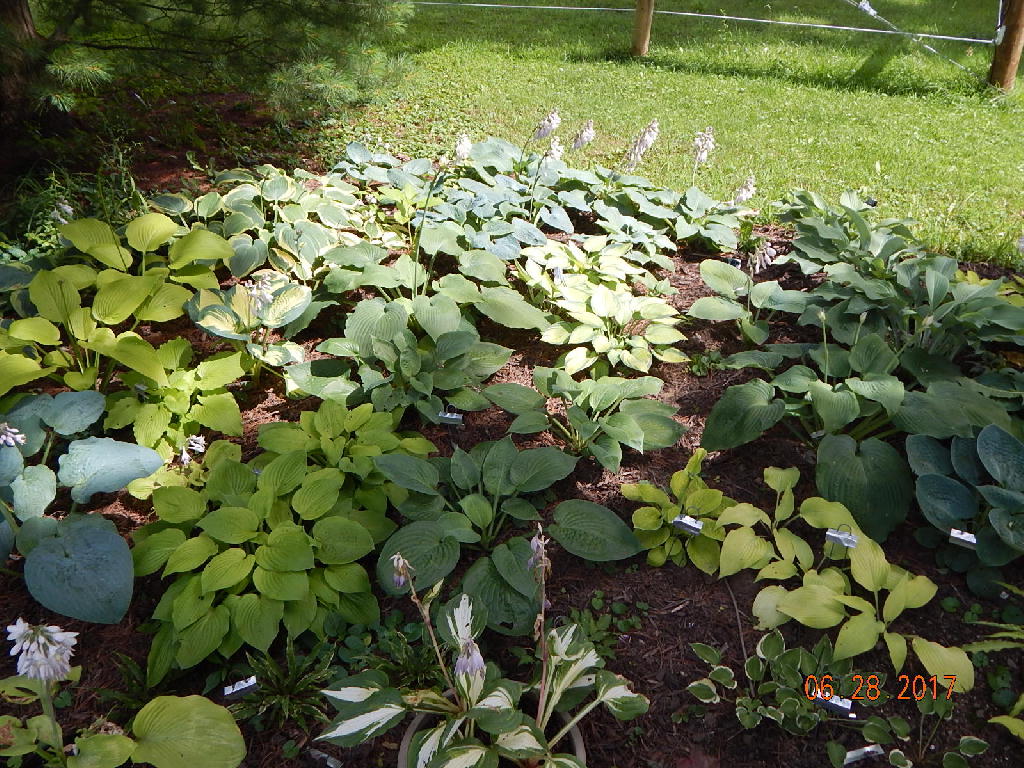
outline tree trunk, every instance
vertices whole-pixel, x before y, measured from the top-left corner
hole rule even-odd
[[[0,48],[0,131],[9,136],[11,132],[18,134],[23,131],[31,109],[29,91],[33,78],[43,65],[39,52],[42,40],[35,27],[28,0],[0,0],[0,26],[2,33]]]

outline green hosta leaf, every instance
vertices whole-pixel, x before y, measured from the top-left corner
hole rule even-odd
[[[773,629],[790,620],[790,616],[781,612],[778,608],[779,603],[788,595],[788,591],[782,586],[772,585],[761,590],[755,598],[751,612],[758,620],[756,627],[760,629]]]
[[[964,693],[972,689],[974,685],[974,668],[968,656],[962,649],[955,647],[946,648],[939,644],[918,637],[914,637],[911,644],[915,653],[929,674],[937,676],[940,682],[948,688],[952,683],[943,676],[955,676],[956,680],[952,687],[955,693]]]
[[[532,388],[513,383],[500,383],[486,388],[483,393],[489,400],[502,409],[514,414],[520,415],[544,409],[546,402],[546,397]]]
[[[988,722],[1001,725],[1009,730],[1011,734],[1024,741],[1024,718],[1020,718],[1001,715],[989,719]]]
[[[175,697],[161,696],[152,700],[141,709],[133,721],[133,731],[137,744],[131,758],[137,763],[149,763],[158,768],[193,768],[201,764],[205,768],[236,768],[247,754],[243,737],[229,711],[200,696]]]
[[[867,652],[874,648],[885,626],[882,622],[877,620],[872,613],[860,613],[847,620],[840,630],[836,640],[833,657],[835,661],[854,657]]]
[[[191,522],[200,518],[206,509],[206,503],[201,494],[191,488],[177,487],[164,487],[156,489],[153,493],[153,500],[154,510],[160,519],[170,523],[178,523]]]
[[[756,535],[751,528],[742,527],[731,531],[726,536],[722,544],[720,559],[720,577],[728,576],[748,568],[762,568],[774,554],[774,549],[770,542]]]
[[[229,548],[211,559],[206,565],[201,574],[201,590],[203,594],[230,588],[248,577],[254,566],[255,558],[239,548]]]
[[[57,369],[53,367],[42,367],[35,361],[18,354],[10,354],[0,349],[0,369],[4,370],[4,375],[0,381],[0,397],[14,388],[43,377]]]
[[[843,605],[836,597],[836,593],[824,586],[818,585],[802,587],[787,593],[779,599],[776,605],[777,610],[805,625],[817,629],[824,629],[834,626],[843,620],[846,615]]]
[[[229,436],[242,436],[241,413],[233,395],[226,392],[208,395],[199,395],[197,404],[193,406],[189,413],[190,417],[204,426]]]
[[[618,560],[630,557],[640,552],[642,548],[631,530],[615,513],[603,506],[582,500],[568,500],[555,507],[554,516],[555,524],[548,527],[550,535],[569,552],[585,559],[596,561]]]
[[[132,254],[120,245],[120,241],[109,224],[93,218],[87,218],[69,222],[60,227],[60,231],[78,250],[91,255],[103,264],[126,272],[132,264]]]
[[[307,470],[307,456],[305,451],[299,450],[283,454],[277,457],[264,467],[257,481],[258,488],[267,490],[277,496],[283,496],[295,490],[305,478]]]
[[[196,367],[196,371],[199,390],[208,391],[225,387],[245,376],[245,370],[242,366],[241,357],[241,352],[222,354],[206,359]]]
[[[307,571],[313,568],[314,562],[312,544],[304,529],[296,525],[282,524],[271,532],[266,543],[256,549],[256,562],[265,569],[279,571]]]
[[[529,493],[541,491],[550,487],[553,483],[566,477],[573,471],[579,459],[568,455],[558,449],[550,447],[543,447],[519,452],[511,463],[508,476],[511,483],[510,492],[514,490],[519,493]]]
[[[242,595],[230,595],[224,601],[231,611],[232,625],[244,642],[259,650],[266,652],[278,634],[283,613],[283,603],[257,594],[250,593]]]
[[[181,530],[174,528],[169,528],[149,535],[133,548],[132,553],[135,576],[146,576],[158,570],[179,547],[185,543],[185,535]]]
[[[163,459],[153,450],[139,446],[120,442],[107,438],[88,438],[71,442],[67,453],[58,458],[59,468],[58,477],[62,485],[71,486],[71,498],[77,503],[85,503],[96,493],[108,493],[122,489],[131,481],[149,476],[163,465]]]
[[[964,520],[972,520],[978,514],[978,499],[974,492],[956,479],[936,474],[927,474],[917,478],[916,484],[917,498],[922,512],[931,523],[941,530],[947,531],[952,528],[962,528]]]
[[[978,455],[985,468],[999,484],[1011,490],[1024,491],[1024,443],[996,425],[989,425],[982,430],[977,439],[977,447]]]
[[[206,515],[198,522],[198,526],[214,539],[231,544],[238,544],[248,541],[256,536],[260,521],[258,514],[247,507],[232,507],[228,506],[217,509]]]
[[[846,386],[853,392],[862,397],[879,403],[885,408],[887,413],[892,416],[897,412],[903,401],[905,394],[904,386],[900,380],[893,376],[874,373],[867,373],[863,380],[856,378],[848,378],[845,382]]]
[[[227,264],[234,255],[234,250],[229,242],[220,236],[206,229],[197,228],[173,242],[168,252],[168,267],[173,270],[178,270],[197,260],[222,261]]]
[[[73,312],[81,307],[81,301],[78,291],[69,279],[59,276],[53,272],[44,270],[36,274],[29,286],[29,296],[39,315],[55,323],[70,325],[70,318]]]
[[[135,742],[127,736],[114,734],[97,734],[89,736],[75,738],[76,753],[67,759],[67,768],[116,768],[127,762],[135,748]]]
[[[729,387],[710,412],[700,445],[707,450],[724,450],[738,446],[755,439],[781,419],[785,412],[785,403],[779,399],[771,400],[774,390],[772,386],[762,380],[754,380],[745,384]]]
[[[219,550],[214,540],[203,534],[185,541],[172,552],[167,559],[163,574],[165,576],[192,571],[197,569]]]
[[[741,304],[720,296],[702,297],[696,300],[687,312],[688,317],[719,322],[744,318],[749,314]]]
[[[165,215],[157,213],[148,213],[133,219],[126,227],[125,232],[129,245],[136,250],[144,252],[151,252],[169,240],[177,231],[178,225]]]
[[[7,328],[8,334],[13,338],[29,342],[34,342],[46,346],[55,346],[60,344],[61,336],[59,328],[49,321],[42,317],[30,317],[13,321]]]
[[[901,454],[888,444],[874,438],[858,443],[851,437],[844,435],[827,435],[818,446],[816,477],[817,488],[824,497],[840,502],[850,510],[863,530],[876,541],[884,541],[888,535],[905,517],[912,495],[912,484],[909,470]]]
[[[439,482],[439,476],[435,467],[428,461],[400,454],[391,454],[374,457],[374,462],[377,467],[388,479],[406,489],[430,495],[438,495],[437,486]]]
[[[868,591],[878,593],[888,584],[891,568],[880,545],[870,538],[865,537],[860,539],[856,547],[849,551],[851,567],[851,574],[856,581]]]
[[[897,356],[881,337],[872,333],[862,335],[850,351],[849,363],[852,369],[863,374],[889,374],[898,366],[899,360]]]
[[[127,545],[112,523],[98,515],[73,515],[61,521],[26,554],[24,572],[26,586],[35,599],[50,610],[85,621],[113,624],[123,619],[131,600],[133,583],[132,558]]]
[[[515,289],[503,287],[485,287],[481,289],[481,298],[473,304],[479,311],[496,322],[511,328],[546,330],[549,324],[546,314],[526,301]]]
[[[815,381],[810,384],[809,389],[813,410],[820,421],[825,432],[830,433],[836,432],[857,418],[861,412],[855,393],[848,391],[836,391],[829,385],[819,381]]]
[[[310,594],[309,578],[307,572],[285,572],[268,570],[257,566],[253,572],[253,583],[261,594],[272,599],[284,601],[300,601],[306,599]]]
[[[700,263],[700,273],[703,280],[711,289],[717,293],[730,298],[735,298],[745,295],[751,286],[751,279],[745,272],[727,263],[714,259],[706,259]]]
[[[50,468],[43,465],[29,465],[10,483],[11,505],[16,516],[21,520],[42,516],[48,507],[56,497],[56,477]]]
[[[321,562],[331,564],[343,564],[353,562],[363,557],[374,549],[373,537],[365,527],[356,521],[338,517],[329,517],[320,520],[313,526],[312,533],[317,552],[317,557]]]
[[[378,579],[386,592],[393,595],[402,593],[407,587],[396,587],[394,583],[394,572],[391,557],[398,552],[412,565],[414,582],[418,589],[428,588],[448,575],[458,563],[461,545],[453,538],[447,535],[438,523],[431,521],[416,521],[402,527],[391,536],[382,548],[377,567]]]

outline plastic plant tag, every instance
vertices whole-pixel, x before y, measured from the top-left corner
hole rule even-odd
[[[976,549],[977,541],[975,535],[966,531],[960,530],[955,528],[950,530],[949,542],[971,550]]]
[[[818,705],[832,714],[839,716],[844,716],[853,719],[857,717],[852,711],[853,704],[852,700],[834,696],[830,698],[818,695],[815,700]]]
[[[682,514],[673,520],[672,525],[676,528],[681,530],[690,535],[699,535],[702,531],[703,525],[703,521],[687,515]]]
[[[845,757],[843,765],[849,765],[869,757],[882,756],[885,754],[884,750],[880,745],[874,744],[857,749],[848,751]]]
[[[224,698],[229,699],[239,698],[255,690],[258,686],[257,680],[255,676],[241,680],[233,684],[224,687],[223,692]]]
[[[328,754],[316,749],[309,749],[306,754],[315,760],[322,762],[329,768],[343,768],[343,763],[337,759]]]
[[[856,535],[849,531],[844,531],[830,528],[826,530],[825,537],[827,542],[839,545],[851,549],[857,547],[858,539]]]
[[[439,423],[455,426],[463,426],[463,415],[458,413],[452,412],[440,411],[438,414]]]

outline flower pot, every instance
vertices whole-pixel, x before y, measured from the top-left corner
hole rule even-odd
[[[433,721],[437,720],[439,716],[429,713],[417,713],[405,731],[400,745],[397,762],[397,768],[410,768],[408,764],[409,752],[412,740],[417,732],[432,725]],[[570,744],[565,744],[564,738],[559,745],[563,751],[567,751],[574,755],[582,764],[586,766],[586,752],[582,734],[577,726],[573,726],[567,734],[572,749],[565,750]],[[569,722],[570,718],[566,713],[556,711],[555,716],[563,725]]]

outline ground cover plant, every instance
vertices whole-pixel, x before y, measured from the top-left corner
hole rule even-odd
[[[414,766],[579,766],[843,764],[854,750],[877,744],[893,765],[1010,765],[1019,746],[1019,665],[978,654],[1019,653],[1019,617],[1007,609],[1019,591],[1021,422],[1020,306],[1013,282],[989,267],[984,280],[852,191],[833,198],[797,190],[773,206],[789,230],[754,227],[755,183],[719,194],[663,187],[639,175],[666,132],[657,120],[639,120],[613,160],[576,165],[601,123],[569,125],[552,109],[518,140],[458,138],[445,158],[411,157],[352,141],[326,174],[262,167],[211,173],[205,187],[152,197],[149,211],[119,223],[83,216],[59,225],[52,251],[5,272],[4,352],[17,374],[0,401],[0,493],[5,593],[12,596],[9,636],[23,653],[0,692],[17,710],[0,727],[0,753],[27,765],[186,761],[205,743],[181,744],[165,720],[210,716],[226,733],[217,764],[333,759]],[[723,135],[704,128],[687,145],[688,180],[700,183]],[[950,615],[946,598],[969,591],[1000,620],[981,630]],[[127,653],[120,682],[95,662],[112,647]],[[123,687],[116,711],[96,708],[94,691]],[[82,671],[70,669],[73,634],[81,636]],[[72,732],[82,754],[63,757],[64,731]],[[713,361],[696,377],[690,359]]]

